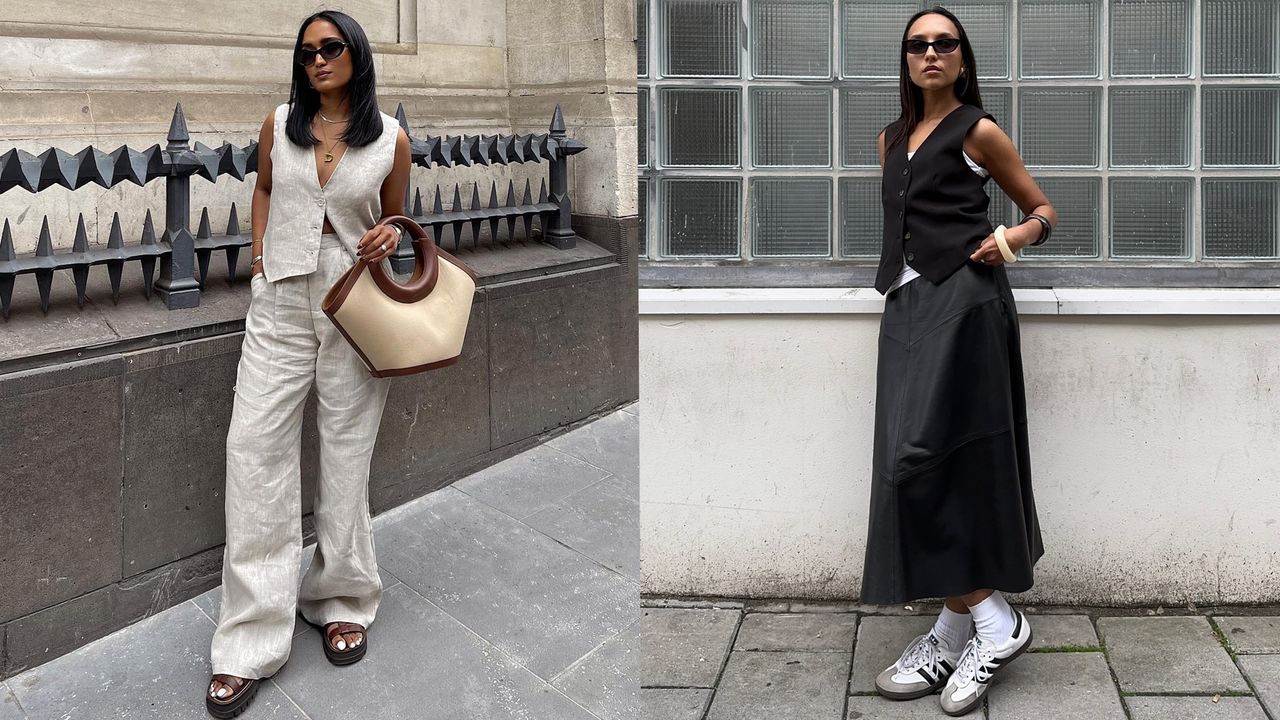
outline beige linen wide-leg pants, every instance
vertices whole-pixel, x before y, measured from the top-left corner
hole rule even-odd
[[[388,380],[372,377],[354,351],[320,309],[325,294],[353,262],[335,235],[324,235],[315,273],[270,282],[254,276],[226,452],[226,539],[220,621],[211,643],[212,672],[253,679],[272,676],[289,657],[296,610],[312,623],[353,622],[368,627],[374,619],[382,591],[374,549],[368,503],[369,464],[388,390]],[[304,403],[313,381],[317,390],[320,451],[318,492],[313,506],[318,545],[311,565],[298,590],[301,555],[301,434]]]

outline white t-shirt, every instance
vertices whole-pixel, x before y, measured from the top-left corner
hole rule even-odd
[[[902,271],[892,284],[886,294],[890,293],[917,278],[921,274],[904,261]],[[972,158],[962,151],[962,154],[966,163],[974,173],[984,178],[988,177],[989,173],[975,162]],[[915,153],[914,151],[906,153],[909,161]]]

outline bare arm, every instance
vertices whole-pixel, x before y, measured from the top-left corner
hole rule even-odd
[[[882,130],[877,137],[878,160],[881,168],[883,171],[886,153],[886,135],[885,137],[886,130]]]
[[[260,130],[258,149],[258,165],[256,181],[251,204],[251,227],[252,247],[251,258],[260,258],[263,253],[263,239],[268,222],[272,181],[271,151],[273,143],[274,109],[267,117]],[[262,261],[251,262],[251,276],[262,271]]]
[[[392,169],[384,180],[380,192],[382,217],[405,214],[404,196],[408,187],[411,165],[411,151],[409,139],[404,130],[400,129],[397,135],[394,160]],[[396,232],[385,226],[376,226],[365,233],[358,244],[358,251],[361,257],[370,262],[378,262],[396,252],[398,236]]]
[[[1028,172],[1015,146],[1001,128],[989,119],[984,118],[977,123],[966,139],[965,150],[978,164],[986,168],[993,179],[1027,216],[1033,213],[1043,216],[1055,227],[1058,222],[1056,212],[1043,192]],[[1020,250],[1039,238],[1044,230],[1038,221],[1030,220],[1007,229],[1006,238],[1012,250]],[[990,264],[997,264],[1003,261],[993,237],[989,237],[972,256],[973,260],[985,259]]]

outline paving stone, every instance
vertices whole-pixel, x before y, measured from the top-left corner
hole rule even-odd
[[[817,613],[791,614],[749,613],[744,618],[735,643],[734,651],[785,651],[838,652],[851,653],[858,616],[851,614]]]
[[[1280,717],[1280,655],[1251,655],[1249,656],[1239,656],[1238,660],[1241,667],[1255,688],[1258,698],[1273,718]]]
[[[585,426],[550,440],[548,444],[557,449],[609,471],[630,483],[638,495],[638,453],[639,417],[623,413],[613,413]]]
[[[707,720],[760,720],[780,718],[831,718],[838,720],[844,707],[845,687],[849,666],[849,656],[835,653],[781,652],[762,653],[732,652],[710,707]]]
[[[696,599],[690,600],[666,598],[642,598],[642,607],[666,608],[718,609],[744,609],[744,603],[740,601],[713,599]]]
[[[911,640],[929,630],[933,625],[935,618],[928,616],[903,616],[899,617],[863,617],[859,623],[849,692],[875,692],[874,680],[878,674],[897,660]]]
[[[641,625],[642,650],[641,687],[713,687],[729,648],[741,613],[735,610],[668,608],[647,608],[642,610]]]
[[[1219,617],[1214,619],[1236,654],[1280,654],[1280,617],[1263,617]]]
[[[674,688],[643,688],[641,692],[643,720],[701,720],[712,691],[708,689]]]
[[[1052,718],[1056,720],[1125,720],[1126,716],[1103,653],[1051,653],[1047,654],[1025,654],[999,673],[987,696],[989,720],[1025,720],[1029,718]]]
[[[603,480],[561,499],[553,505],[524,519],[524,523],[595,560],[601,564],[638,582],[640,578],[639,542],[639,499],[629,491],[627,482],[615,476]]]
[[[1131,696],[1124,699],[1129,708],[1131,720],[1268,720],[1257,699],[1250,697],[1221,697],[1215,702],[1212,697],[1145,697]]]
[[[1040,615],[1026,617],[1033,631],[1032,650],[1092,647],[1101,648],[1093,624],[1087,616],[1079,615]]]
[[[325,660],[321,643],[309,637],[295,638],[290,660],[274,679],[297,702],[312,720],[346,720],[350,718],[413,718],[417,720],[511,720],[533,718],[592,720],[591,715],[403,584],[385,593],[377,623],[370,628],[369,650],[362,662],[346,667],[335,667]]]
[[[0,720],[27,720],[27,716],[22,710],[13,694],[10,690],[6,682],[0,680]]]
[[[606,640],[634,622],[638,615],[639,584],[615,573],[507,515],[459,491],[447,487],[418,502],[414,512],[374,531],[381,565],[419,593],[542,678],[550,680]]]
[[[1098,621],[1098,629],[1107,648],[1109,660],[1123,691],[1137,693],[1183,692],[1187,693],[1248,692],[1249,688],[1233,662],[1214,634],[1206,618],[1197,617],[1121,617],[1103,618]]]
[[[890,701],[881,696],[849,696],[846,720],[931,720],[950,717],[941,710],[938,695],[931,695],[911,701]],[[972,715],[977,720],[981,720],[981,714],[976,712]]]
[[[203,698],[209,679],[209,648],[214,628],[196,607],[184,603],[9,680],[10,686],[30,720],[102,720],[106,718],[128,718],[132,720],[208,720]],[[274,683],[265,683],[249,708],[253,718],[307,719]]]
[[[454,483],[454,487],[516,518],[525,518],[541,510],[554,506],[557,500],[596,483],[607,476],[608,472],[550,447],[542,445],[503,461]]]
[[[638,675],[640,663],[639,640],[639,620],[593,651],[556,679],[552,684],[570,698],[602,720],[636,720],[640,712],[640,703]]]

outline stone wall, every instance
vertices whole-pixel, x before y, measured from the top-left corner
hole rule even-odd
[[[321,5],[297,0],[270,3],[236,0],[201,7],[198,13],[156,0],[103,3],[37,1],[0,4],[0,152],[13,146],[36,153],[54,145],[74,153],[90,143],[109,151],[125,143],[138,148],[162,145],[175,105],[181,102],[193,142],[242,144],[254,139],[268,111],[287,99],[292,47],[299,21]],[[570,169],[575,212],[616,218],[635,214],[635,40],[633,4],[624,0],[577,0],[555,4],[500,0],[453,3],[442,0],[372,0],[345,10],[362,23],[374,44],[381,109],[390,114],[403,102],[413,135],[546,131],[555,103],[563,104],[569,133],[592,148]],[[48,214],[56,248],[70,248],[77,215],[84,213],[91,242],[105,243],[113,213],[119,212],[127,240],[137,240],[146,208],[163,217],[163,182],[144,188],[123,184],[109,190],[90,185],[74,192],[55,188],[33,196],[21,190],[0,194],[0,221],[10,221],[18,253],[33,251],[42,220]],[[222,218],[233,201],[247,220],[251,186],[225,179],[213,186],[202,180],[193,181],[193,225],[203,205]],[[515,179],[519,184],[532,170],[499,168],[462,174],[460,182]],[[434,172],[414,168],[413,185],[434,189]]]
[[[1280,294],[1273,290],[1196,290],[1138,291],[1071,289],[1018,291],[1035,497],[1047,552],[1036,567],[1036,586],[1023,600],[1057,604],[1199,606],[1280,602],[1280,511],[1274,492],[1280,475],[1280,367],[1275,361],[1280,327]],[[873,289],[641,291],[641,523],[643,591],[657,594],[855,599],[860,591],[871,477],[879,296]],[[1109,294],[1130,298],[1088,302],[1077,298]],[[1149,296],[1172,296],[1163,309]],[[721,305],[700,315],[694,306]]]

